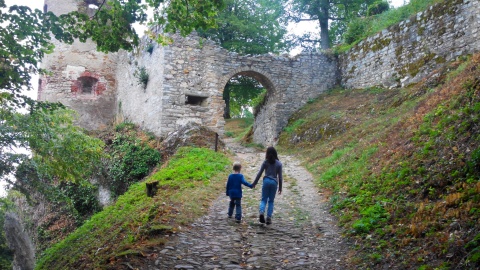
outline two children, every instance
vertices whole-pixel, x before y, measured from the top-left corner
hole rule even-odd
[[[233,214],[234,208],[236,208],[235,219],[237,223],[241,223],[242,211],[241,207],[242,189],[242,184],[251,188],[254,188],[254,186],[245,180],[244,176],[240,173],[241,169],[241,165],[239,162],[235,162],[233,166],[233,173],[229,175],[227,182],[226,189],[226,195],[230,197],[230,200],[228,212],[228,216],[231,218]]]

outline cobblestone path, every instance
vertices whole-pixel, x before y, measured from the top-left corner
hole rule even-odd
[[[209,213],[198,220],[189,230],[177,233],[176,237],[164,247],[153,264],[148,268],[153,269],[343,269],[344,256],[349,252],[328,210],[328,206],[323,200],[312,182],[312,176],[293,158],[280,155],[279,157],[284,167],[284,184],[283,193],[275,198],[275,208],[272,225],[260,224],[258,220],[258,208],[261,191],[261,180],[255,189],[244,188],[244,198],[242,199],[243,215],[242,223],[238,224],[233,218],[228,218],[227,213],[229,198],[222,193],[209,209]],[[252,183],[264,157],[264,153],[229,142],[229,149],[236,154],[236,159],[242,163],[242,172],[248,181]]]

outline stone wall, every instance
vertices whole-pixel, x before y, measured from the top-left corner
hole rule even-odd
[[[54,102],[60,102],[79,113],[76,123],[85,128],[93,130],[103,128],[111,124],[115,114],[116,83],[114,74],[116,69],[116,54],[106,54],[96,51],[96,45],[89,40],[85,43],[75,42],[71,45],[54,41],[55,49],[53,53],[46,56],[42,61],[42,67],[52,73],[42,76],[39,83],[38,100]],[[76,10],[92,13],[94,9],[88,9],[85,1],[73,0],[60,1],[46,0],[45,4],[47,9],[58,15]]]
[[[308,101],[337,83],[337,65],[335,57],[322,54],[308,54],[293,58],[286,56],[267,55],[245,56],[229,52],[209,41],[201,40],[195,34],[184,38],[175,35],[173,44],[165,47],[155,45],[151,54],[147,50],[151,41],[145,40],[137,52],[121,54],[116,79],[118,83],[118,112],[122,119],[136,123],[162,137],[190,121],[210,127],[222,136],[224,124],[223,114],[225,105],[223,98],[223,90],[227,82],[234,76],[239,74],[256,78],[267,90],[266,102],[257,115],[254,127],[254,141],[267,145],[274,144],[279,133],[286,124],[290,115]],[[149,75],[149,81],[145,89],[138,81],[134,74],[144,67]]]
[[[471,54],[480,51],[480,0],[447,0],[431,7],[427,10],[419,13],[409,19],[387,29],[359,43],[345,54],[340,57],[340,67],[342,75],[342,85],[348,88],[363,88],[378,85],[386,87],[396,87],[408,85],[419,81],[432,71],[444,63],[452,60],[461,55]]]

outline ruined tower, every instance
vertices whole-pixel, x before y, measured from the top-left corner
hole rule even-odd
[[[115,112],[116,82],[115,76],[116,64],[116,54],[112,53],[107,54],[96,51],[96,44],[90,40],[85,43],[77,41],[70,45],[54,40],[55,48],[53,53],[46,55],[42,62],[42,67],[51,73],[44,75],[39,79],[38,100],[43,101],[60,102],[78,113],[77,124],[89,130],[103,129],[113,121]],[[97,10],[91,6],[98,4],[96,0],[45,0],[44,10],[53,12],[58,15],[77,10],[93,16]]]

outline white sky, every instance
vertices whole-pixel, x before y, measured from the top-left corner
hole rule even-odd
[[[40,0],[5,0],[7,7],[13,5],[25,5],[30,7],[33,9],[38,9],[43,10],[44,1]],[[304,22],[297,25],[293,25],[289,26],[289,31],[293,31],[297,34],[300,34],[304,32],[309,31],[315,26],[308,22]],[[390,3],[395,7],[401,6],[409,0],[389,0]],[[5,184],[0,182],[0,196],[4,196],[6,194],[5,189]],[[38,79],[35,77],[32,82],[34,91],[31,92],[36,92]],[[31,93],[35,96],[36,96],[36,93]],[[136,30],[140,33],[143,31]]]

